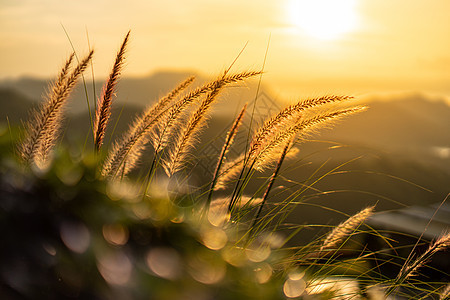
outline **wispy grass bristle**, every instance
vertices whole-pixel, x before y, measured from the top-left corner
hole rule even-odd
[[[282,151],[279,157],[275,170],[272,174],[270,178],[262,199],[262,201],[258,209],[252,225],[250,230],[253,230],[255,226],[260,219],[260,216],[263,209],[263,207],[267,200],[270,192],[276,179],[278,175],[287,153],[292,144],[293,140],[287,142]]]
[[[263,137],[259,142],[255,141],[252,148],[250,149],[249,160],[253,163],[253,167],[257,170],[262,171],[272,164],[276,161],[286,144],[290,141],[297,135],[304,135],[311,131],[316,129],[321,126],[328,125],[333,121],[348,115],[364,111],[367,107],[354,107],[347,109],[343,109],[329,113],[318,114],[308,119],[304,119],[300,116],[293,123],[289,123],[287,128],[278,128],[275,133],[269,134],[273,137],[269,138]]]
[[[162,149],[166,147],[169,141],[180,127],[183,126],[183,120],[180,116],[191,104],[201,96],[214,90],[219,85],[226,85],[244,80],[244,79],[255,76],[262,72],[251,72],[245,72],[229,75],[225,74],[214,81],[208,83],[190,92],[181,99],[175,103],[163,117],[161,121],[158,124],[158,131],[155,138],[153,140],[155,149]]]
[[[231,199],[228,197],[213,199],[210,204],[209,208],[207,212],[209,222],[216,226],[222,226],[226,224],[230,219],[230,214],[228,208]],[[258,198],[242,195],[236,205],[238,208],[251,207],[260,204],[263,200],[262,198]]]
[[[214,187],[214,190],[221,190],[226,188],[230,182],[236,178],[239,174],[241,170],[244,165],[244,155],[241,155],[233,160],[225,162],[217,178],[217,181]]]
[[[450,299],[450,283],[446,285],[440,295],[439,300],[446,300]]]
[[[234,121],[230,129],[227,133],[225,140],[225,142],[220,153],[219,158],[225,158],[228,153],[240,126],[241,126],[243,118],[245,114],[247,108],[247,104],[245,104],[240,112]],[[221,166],[219,162],[216,167],[216,172],[217,174]]]
[[[353,97],[347,96],[338,96],[332,95],[330,96],[326,96],[299,101],[298,103],[289,106],[282,110],[276,115],[265,122],[256,133],[253,138],[250,148],[249,155],[252,156],[257,149],[264,143],[264,141],[271,138],[273,134],[274,134],[288,122],[298,118],[300,113],[307,109],[330,103],[338,102],[350,99]]]
[[[231,127],[226,136],[224,144],[219,155],[219,157],[213,176],[207,200],[207,205],[206,209],[208,209],[208,206],[211,200],[212,195],[216,185],[223,163],[230,148],[233,143],[235,137],[241,124],[247,108],[247,104],[245,104],[240,112],[234,121]]]
[[[71,64],[75,54],[70,55],[56,80],[51,87],[45,98],[45,102],[41,105],[40,109],[32,112],[29,120],[26,124],[26,135],[19,147],[19,153],[22,159],[29,165],[33,163],[43,167],[49,162],[49,155],[54,146],[59,134],[60,128],[62,124],[63,112],[67,100],[77,81],[88,65],[91,60],[93,55],[93,50],[75,67],[75,69],[69,74]]]
[[[375,206],[371,206],[364,209],[356,214],[352,216],[342,223],[337,226],[328,234],[323,242],[321,247],[321,251],[328,249],[333,249],[340,246],[354,231],[372,215],[374,210]]]
[[[404,265],[398,276],[399,279],[404,280],[412,276],[417,273],[418,269],[422,268],[432,257],[436,252],[442,251],[450,247],[450,233],[448,233],[443,235],[429,246],[429,248],[420,256],[416,259]]]
[[[130,35],[130,31],[128,31],[120,48],[116,56],[115,62],[112,69],[107,81],[104,86],[101,97],[98,100],[95,117],[94,128],[94,139],[95,149],[99,151],[103,143],[104,138],[107,126],[111,113],[111,108],[113,96],[114,96],[118,80],[120,76],[123,67],[125,56],[126,48]]]
[[[216,100],[219,93],[224,86],[230,83],[241,81],[250,77],[260,74],[260,72],[243,72],[228,76],[225,72],[223,76],[214,82],[213,86],[211,86],[211,90],[194,113],[190,117],[187,123],[179,128],[179,133],[175,139],[174,145],[169,149],[168,154],[163,161],[163,167],[169,177],[182,168],[187,158],[188,153],[193,147],[197,136],[204,126],[207,116],[208,111],[210,110],[214,101]]]
[[[217,190],[223,189],[241,173],[243,167],[247,165],[251,168],[261,172],[274,164],[284,152],[284,148],[298,135],[305,135],[321,126],[328,125],[333,121],[345,116],[363,111],[368,108],[363,106],[353,107],[354,108],[343,109],[329,113],[318,114],[308,119],[302,119],[302,116],[297,116],[297,118],[290,122],[279,122],[277,128],[265,131],[272,126],[267,126],[268,123],[274,124],[274,122],[267,122],[262,126],[267,128],[258,130],[252,140],[249,152],[244,158],[244,155],[224,164],[223,170],[220,174],[214,189]],[[287,153],[283,154],[289,157],[295,156],[298,152],[298,148],[292,153],[289,148]],[[266,132],[266,136],[262,135],[262,132]],[[276,117],[269,119],[273,121]],[[349,97],[344,98],[349,100]]]
[[[164,97],[163,97],[155,104],[144,111],[141,116],[137,117],[130,126],[128,130],[123,136],[120,141],[114,143],[112,150],[108,154],[101,171],[103,176],[114,177],[118,174],[119,169],[122,167],[120,174],[127,175],[132,169],[136,167],[137,163],[141,156],[148,142],[150,134],[153,129],[160,121],[168,107],[177,96],[194,81],[195,77],[191,76],[178,85],[177,87]]]
[[[396,278],[388,288],[385,294],[389,295],[411,277],[418,274],[418,270],[426,265],[432,258],[435,253],[446,250],[450,247],[450,232],[449,232],[439,237],[435,242],[431,243],[427,250],[421,255],[415,259],[408,258],[403,265]]]

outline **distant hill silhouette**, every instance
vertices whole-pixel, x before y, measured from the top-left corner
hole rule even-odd
[[[156,99],[166,92],[171,90],[176,84],[191,75],[196,75],[189,72],[169,72],[161,71],[145,77],[139,78],[124,78],[119,81],[118,89],[116,97],[118,102],[122,102],[135,105],[145,105],[150,101]],[[0,83],[0,88],[4,88],[13,89],[19,91],[33,101],[39,101],[45,93],[51,80],[40,79],[26,77],[15,80],[5,80]],[[72,95],[70,103],[72,113],[76,113],[87,109],[86,92],[81,82]],[[93,83],[90,79],[86,79],[86,87],[91,104],[93,104],[94,96],[94,85],[95,87],[95,95],[100,95],[104,81],[102,80],[97,80]]]
[[[4,123],[7,122],[7,117],[11,124],[18,124],[22,121],[20,120],[24,120],[28,117],[28,113],[30,109],[37,106],[37,102],[32,100],[17,90],[10,88],[6,88],[4,89],[0,89],[0,123]]]
[[[199,75],[192,71],[160,71],[144,77],[125,77],[120,79],[117,88],[117,92],[113,101],[118,106],[128,105],[135,106],[146,106],[152,103],[169,92],[181,82],[190,76],[195,76],[196,78],[192,85],[194,87],[198,86],[214,78]],[[14,80],[6,80],[0,81],[0,89],[10,89],[18,91],[32,101],[39,102],[45,94],[51,81],[51,80],[24,77]],[[86,91],[92,108],[95,100],[100,94],[105,80],[96,80],[94,83],[88,79],[86,79],[86,90],[80,80],[78,84],[71,96],[68,113],[75,114],[82,112],[87,111]],[[233,107],[227,104],[230,99],[237,100],[241,105],[254,97],[256,90],[256,85],[254,81],[252,82],[236,84],[226,89],[222,94],[226,96],[227,102],[221,106],[221,110],[229,110],[234,113]],[[260,90],[267,90],[265,87]]]
[[[116,97],[115,96],[114,103],[139,106],[145,106],[163,96],[175,87],[182,81],[188,77],[194,75],[196,79],[192,86],[196,86],[206,81],[206,78],[193,72],[185,71],[176,72],[166,71],[160,71],[147,76],[134,78],[126,77],[119,80]],[[51,80],[24,77],[14,80],[6,80],[0,81],[0,89],[12,89],[18,91],[32,101],[40,101],[45,94],[51,81]],[[77,113],[87,110],[86,91],[92,107],[96,97],[100,96],[104,80],[99,80],[93,81],[86,79],[86,90],[81,82],[80,82],[71,96],[70,107],[70,113]]]

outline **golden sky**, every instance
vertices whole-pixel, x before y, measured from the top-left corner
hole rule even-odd
[[[235,70],[261,69],[268,42],[269,46],[263,81],[275,94],[289,97],[330,93],[349,93],[355,95],[401,91],[418,91],[450,96],[450,0],[413,1],[409,0],[235,0],[166,0],[162,1],[144,0],[82,0],[72,1],[50,0],[0,0],[0,79],[28,75],[44,77],[54,76],[72,49],[61,25],[66,29],[77,51],[81,54],[88,51],[87,32],[91,46],[96,50],[94,68],[96,76],[103,77],[109,70],[118,47],[127,31],[132,30],[125,75],[140,76],[162,69],[194,70],[207,75],[216,75],[229,65],[247,42],[243,53],[235,65]]]

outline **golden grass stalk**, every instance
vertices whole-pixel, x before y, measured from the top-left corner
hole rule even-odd
[[[206,122],[207,113],[211,108],[213,103],[217,98],[220,91],[225,85],[229,83],[229,79],[232,79],[232,82],[240,81],[261,73],[259,72],[243,72],[227,77],[226,73],[218,80],[216,80],[214,85],[209,93],[201,103],[197,110],[192,114],[187,123],[179,129],[180,131],[176,138],[173,146],[169,149],[167,157],[163,161],[163,167],[166,173],[169,177],[182,168],[189,152],[194,146],[195,141],[199,133],[203,128]]]
[[[255,151],[257,151],[265,141],[269,139],[277,132],[286,125],[286,123],[295,119],[298,118],[298,115],[305,110],[318,106],[330,103],[352,99],[352,97],[348,96],[338,96],[333,95],[329,96],[325,96],[317,98],[313,98],[301,101],[293,105],[291,105],[280,111],[278,114],[271,118],[263,124],[253,137],[249,152],[249,156],[253,156]]]
[[[230,182],[232,182],[240,173],[242,169],[244,162],[244,155],[242,155],[229,162],[224,163],[219,176],[213,190],[222,190],[226,188]],[[286,158],[294,158],[299,152],[299,148],[290,148],[286,154]]]
[[[247,78],[260,74],[262,72],[246,72],[230,75],[226,75],[226,71],[225,74],[216,80],[208,83],[192,91],[172,106],[164,116],[161,122],[158,123],[158,130],[153,141],[155,149],[161,149],[167,146],[168,142],[176,130],[183,126],[180,120],[180,116],[190,104],[204,94],[212,91],[219,85],[225,85],[241,81]]]
[[[150,131],[154,128],[163,116],[164,111],[177,96],[182,91],[192,83],[195,77],[191,76],[180,84],[168,94],[162,98],[155,104],[144,111],[141,116],[137,117],[119,142],[115,142],[104,163],[102,169],[102,175],[105,176],[115,177],[121,167],[123,168],[122,173],[125,175],[129,173],[136,165],[142,154],[145,149]]]
[[[287,155],[285,148],[290,141],[294,141],[296,135],[300,133],[304,134],[318,127],[344,116],[365,110],[365,107],[357,107],[335,111],[330,113],[320,114],[304,120],[299,112],[314,106],[341,100],[349,99],[351,97],[329,96],[305,101],[289,107],[283,110],[274,117],[265,123],[257,132],[252,140],[250,149],[245,158],[239,158],[232,162],[227,164],[225,170],[218,181],[217,185],[217,189],[221,189],[225,187],[227,182],[232,180],[238,174],[242,175],[246,166],[250,169],[244,180],[248,180],[251,169],[262,171],[278,159]]]
[[[260,215],[262,211],[263,207],[266,202],[271,189],[280,170],[287,153],[292,144],[292,140],[286,143],[280,156],[276,167],[270,178],[268,185],[264,193],[261,204],[258,208],[256,215],[250,228],[252,230],[254,230],[255,226],[260,219]],[[231,209],[233,208],[231,205]]]
[[[46,96],[48,101],[41,106],[41,111],[32,111],[30,116],[30,120],[26,123],[27,135],[23,143],[19,145],[19,152],[21,156],[24,161],[28,162],[32,159],[33,153],[38,143],[37,141],[40,132],[40,126],[35,127],[35,124],[40,124],[39,120],[43,120],[42,115],[46,109],[50,104],[50,100],[56,95],[62,90],[63,85],[72,62],[75,55],[73,52],[66,61],[56,80],[52,84]]]
[[[327,236],[323,242],[320,251],[327,249],[332,249],[339,245],[363,223],[366,219],[372,215],[374,210],[375,206],[371,206],[366,208],[354,215],[349,218],[344,222],[335,227]]]
[[[397,277],[393,286],[395,289],[395,286],[402,283],[407,279],[412,276],[431,259],[434,254],[440,251],[447,250],[445,249],[450,248],[450,231],[449,233],[443,234],[440,238],[430,245],[428,249],[420,256],[416,260],[407,262],[404,264]]]
[[[440,295],[439,300],[450,299],[450,283],[445,287],[444,288],[441,294]]]
[[[99,151],[103,143],[107,125],[111,114],[111,110],[112,98],[115,93],[116,87],[124,62],[127,43],[129,39],[130,31],[128,31],[120,48],[116,56],[115,62],[113,66],[112,70],[107,81],[104,86],[102,92],[102,96],[98,100],[96,111],[95,121],[94,126],[94,139],[95,149]]]
[[[42,104],[40,109],[32,112],[29,120],[26,125],[26,135],[23,141],[19,147],[19,153],[22,159],[28,164],[35,163],[42,167],[48,162],[48,157],[50,152],[54,146],[56,140],[61,126],[64,106],[79,77],[86,68],[93,55],[93,51],[91,51],[76,67],[69,76],[68,73],[74,57],[74,53],[69,57],[61,71],[57,79],[53,84],[49,92],[46,96],[46,101]]]
[[[240,173],[242,168],[244,164],[244,156],[242,155],[229,162],[226,162],[223,166],[219,176],[218,175],[217,181],[214,187],[214,190],[221,190],[226,188],[228,183],[234,179]]]
[[[288,128],[278,128],[277,133],[273,134],[273,137],[263,143],[253,143],[257,146],[250,150],[249,159],[252,163],[253,168],[259,171],[263,170],[276,161],[288,141],[292,140],[299,133],[304,134],[312,130],[317,129],[317,127],[322,126],[345,116],[359,112],[364,111],[366,107],[361,106],[345,109],[343,109],[329,113],[319,114],[309,119],[303,120],[301,116],[297,117],[296,122],[293,122]]]
[[[228,208],[230,201],[230,197],[225,197],[212,200],[210,204],[210,208],[207,213],[208,219],[210,223],[216,226],[223,226],[230,218],[230,214]],[[261,198],[256,198],[243,195],[240,199],[236,205],[240,208],[251,206],[255,206],[261,203],[263,199]]]
[[[247,107],[246,103],[237,117],[234,121],[230,129],[227,134],[225,141],[225,142],[221,151],[220,158],[221,158],[225,159],[228,152],[230,148],[234,141],[234,139],[242,122]],[[220,162],[219,162],[216,168],[216,172],[214,173],[218,173],[219,170],[221,165]]]
[[[247,107],[246,103],[237,117],[234,121],[230,129],[227,134],[225,141],[220,154],[219,159],[214,172],[213,178],[209,192],[207,200],[207,206],[210,203],[213,191],[215,190],[215,186],[217,182],[220,170],[228,152],[232,144],[240,126],[242,124],[242,120],[244,116]]]
[[[39,155],[37,156],[41,166],[48,160],[48,155],[58,136],[58,130],[54,127],[59,125],[59,121],[54,121],[48,129],[45,130],[45,134],[43,134],[42,145],[38,151]],[[51,98],[51,94],[56,95],[59,93],[61,93],[64,88],[65,80],[70,69],[71,64],[76,53],[72,53],[66,62],[57,79],[55,83],[51,86],[51,91],[46,98]],[[61,114],[57,114],[53,117],[61,119]],[[53,131],[57,134],[52,134]]]
[[[169,177],[182,168],[183,162],[187,157],[188,152],[193,148],[198,134],[204,125],[206,112],[211,108],[212,103],[218,95],[220,90],[223,86],[218,82],[216,87],[212,90],[191,117],[186,125],[180,129],[181,131],[176,140],[174,147],[169,149],[168,158],[163,160],[163,167],[166,173]]]
[[[259,198],[251,197],[243,194],[238,204],[239,207],[243,207],[248,205],[253,206],[261,203],[263,199]],[[211,208],[224,207],[227,209],[229,204],[230,198],[228,197],[224,197],[222,198],[218,198],[211,201]]]

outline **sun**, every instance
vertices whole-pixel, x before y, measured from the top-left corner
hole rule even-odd
[[[356,0],[344,0],[340,1],[334,0],[290,0],[287,7],[289,16],[289,22],[297,28],[309,35],[318,39],[336,39],[340,37],[344,34],[350,32],[356,28],[357,24]]]

